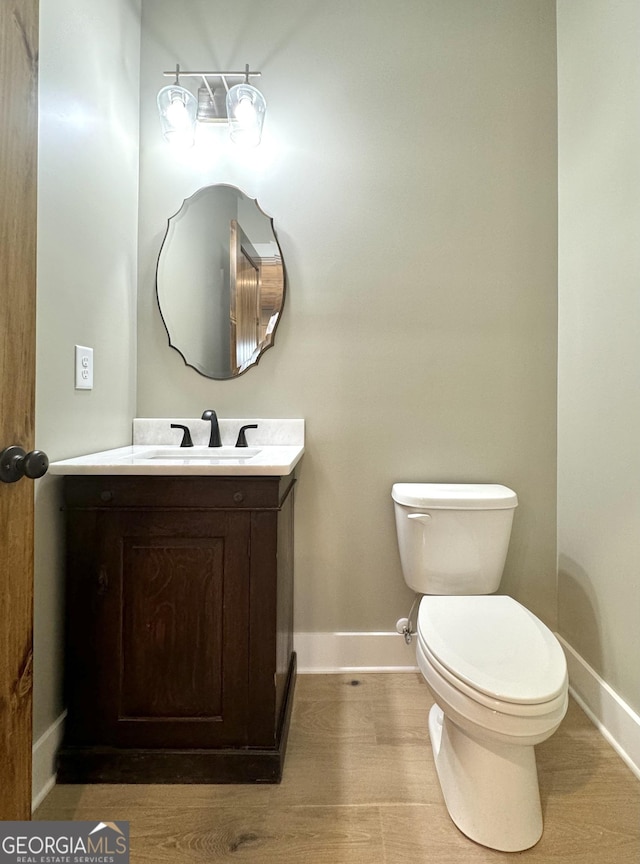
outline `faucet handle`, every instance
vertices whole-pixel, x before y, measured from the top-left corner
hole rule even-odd
[[[185,425],[171,423],[171,428],[179,429],[183,429],[183,436],[179,447],[194,447],[192,440],[189,428]]]
[[[257,429],[259,424],[248,424],[241,427],[239,431],[235,447],[246,447],[248,446],[245,433],[245,430],[250,429]]]

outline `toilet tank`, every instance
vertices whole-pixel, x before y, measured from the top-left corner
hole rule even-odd
[[[392,488],[399,550],[405,582],[415,591],[422,594],[451,595],[490,594],[499,588],[507,553],[517,496],[514,491],[502,485],[489,484],[397,483]]]

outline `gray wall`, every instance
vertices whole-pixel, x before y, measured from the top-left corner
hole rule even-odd
[[[640,269],[640,112],[640,55],[638,51],[640,7],[635,0],[558,0],[559,92],[559,196],[560,200],[558,506],[559,583],[558,590],[559,630],[572,646],[636,711],[640,713],[640,631],[637,624],[640,607],[640,386],[640,293],[637,286]]]
[[[40,5],[40,125],[39,144],[36,444],[54,460],[131,442],[131,418],[135,413],[135,324],[140,20],[138,0],[43,0]],[[60,478],[46,477],[36,483],[36,538],[34,684],[34,740],[57,719],[63,707],[61,688],[63,613],[63,537],[60,511]],[[74,390],[74,344],[94,347],[94,390]]]
[[[513,486],[520,499],[503,587],[554,626],[556,603],[556,81],[555,4],[550,0],[348,0],[221,3],[217,0],[143,0],[138,327],[138,416],[197,416],[209,406],[224,416],[303,417],[307,422],[307,452],[301,467],[297,503],[295,616],[297,631],[390,631],[411,600],[400,571],[390,497],[391,483],[401,480],[495,481]],[[199,376],[169,347],[153,294],[155,263],[169,216],[199,187],[218,182],[237,184],[273,216],[289,274],[289,292],[275,347],[239,380],[218,382]],[[260,86],[269,102],[264,141],[259,151],[234,152],[219,132],[206,131],[192,152],[178,157],[161,141],[154,96],[177,62],[187,69],[252,67],[264,71]]]

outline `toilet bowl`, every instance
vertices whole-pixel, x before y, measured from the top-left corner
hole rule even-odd
[[[520,851],[536,844],[543,830],[534,747],[549,737],[558,727],[566,711],[568,699],[566,662],[560,645],[545,625],[512,598],[505,596],[426,596],[421,600],[417,628],[417,662],[435,701],[429,717],[429,730],[438,777],[449,814],[461,831],[477,842],[500,851]]]
[[[543,826],[534,747],[556,731],[568,707],[567,663],[557,638],[537,617],[511,597],[490,593],[499,588],[517,496],[505,486],[461,484],[394,484],[393,495],[403,573],[408,584],[422,594],[416,626],[418,665],[435,700],[428,723],[436,770],[447,809],[454,823],[467,837],[496,850],[512,852],[531,848],[541,837]]]
[[[512,598],[504,596],[464,597],[425,597],[421,600],[417,631],[417,661],[436,703],[429,716],[429,730],[437,773],[447,808],[454,822],[471,840],[501,851],[520,851],[536,844],[543,830],[534,748],[556,731],[568,707],[566,662],[559,643],[545,625]]]

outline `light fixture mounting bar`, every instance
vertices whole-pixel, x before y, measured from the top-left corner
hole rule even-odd
[[[258,71],[253,72],[248,70],[242,71],[184,71],[178,67],[176,70],[162,72],[165,77],[194,77],[198,78],[207,77],[217,77],[221,78],[228,77],[248,78],[253,77],[261,77],[262,72]]]

